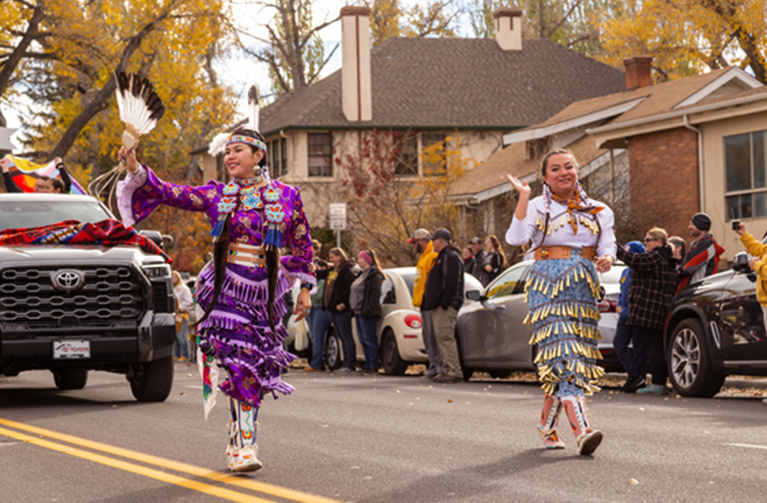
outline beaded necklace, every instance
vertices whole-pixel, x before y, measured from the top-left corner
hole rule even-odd
[[[262,210],[264,215],[265,238],[264,243],[267,249],[281,248],[282,236],[280,227],[286,215],[285,209],[280,201],[282,194],[280,190],[274,186],[271,180],[264,188],[262,197],[261,191],[258,185],[268,179],[263,173],[259,172],[256,177],[247,179],[233,178],[223,189],[224,196],[218,204],[217,208],[219,213],[218,219],[211,232],[214,243],[219,240],[227,218],[234,212],[239,203],[245,211]]]

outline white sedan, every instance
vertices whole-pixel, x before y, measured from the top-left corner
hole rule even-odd
[[[426,363],[428,359],[422,337],[420,310],[412,305],[413,284],[416,271],[415,267],[390,268],[383,271],[387,278],[382,285],[382,317],[378,326],[377,333],[380,349],[379,353],[382,365],[386,374],[395,375],[403,375],[410,364],[417,363]],[[326,363],[330,369],[340,368],[342,361],[342,346],[340,340],[331,329],[326,337],[325,353]],[[356,349],[357,362],[365,362],[364,352],[357,335],[356,324],[353,320],[352,326]],[[478,280],[469,274],[464,274],[464,291],[482,289]]]

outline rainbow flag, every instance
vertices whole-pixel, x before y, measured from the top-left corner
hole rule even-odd
[[[58,158],[45,165],[36,164],[26,159],[16,157],[12,155],[7,154],[4,159],[8,165],[10,174],[17,187],[24,192],[32,193],[38,178],[45,176],[52,178],[56,177],[61,178],[59,169],[56,167],[61,164],[61,160]],[[68,173],[71,182],[70,193],[80,195],[87,194],[86,190]]]

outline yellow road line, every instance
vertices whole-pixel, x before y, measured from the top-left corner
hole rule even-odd
[[[259,492],[265,494],[302,503],[339,503],[338,501],[270,484],[212,471],[199,467],[159,457],[101,443],[37,427],[0,418],[0,424],[17,429],[45,436],[91,449],[101,451],[148,464],[154,465],[199,477]]]
[[[275,503],[271,501],[199,482],[178,476],[90,452],[2,428],[0,428],[0,434],[65,454],[74,456],[161,481],[173,484],[214,496],[232,501],[244,503]]]

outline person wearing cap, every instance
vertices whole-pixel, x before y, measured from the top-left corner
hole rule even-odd
[[[565,149],[554,149],[542,158],[541,173],[544,182],[542,195],[530,200],[531,189],[528,183],[507,175],[519,197],[506,238],[509,244],[519,246],[532,242],[535,260],[529,270],[525,291],[529,314],[524,323],[534,327],[530,342],[536,346],[535,362],[545,395],[537,429],[546,449],[561,449],[565,446],[556,428],[559,414],[563,409],[574,434],[579,454],[591,455],[601,443],[604,434],[590,425],[585,399],[598,391],[597,380],[605,372],[597,363],[601,356],[597,346],[600,335],[598,327],[600,316],[596,302],[602,297],[598,274],[609,271],[615,259],[617,248],[613,231],[614,215],[611,209],[603,203],[590,199],[578,181],[578,164],[572,153]]]
[[[432,236],[433,248],[438,254],[437,258],[427,277],[422,306],[422,311],[429,311],[433,321],[437,344],[443,360],[444,370],[441,376],[434,379],[438,382],[449,383],[461,382],[463,378],[454,331],[458,311],[463,303],[464,278],[464,266],[459,247],[451,242],[452,237],[449,230],[442,228],[436,230]]]
[[[483,268],[482,266],[484,262],[486,254],[483,241],[480,237],[476,236],[470,240],[470,245],[473,251],[474,257],[469,267],[465,268],[467,272],[476,278],[481,281],[482,277]]]
[[[408,244],[412,244],[419,255],[416,268],[413,291],[413,307],[421,308],[422,330],[422,337],[429,361],[426,376],[433,379],[444,373],[444,367],[441,355],[437,344],[431,312],[422,308],[424,291],[428,275],[439,254],[434,250],[430,232],[425,229],[417,229],[407,241]]]
[[[679,267],[681,279],[678,286],[677,293],[689,285],[700,281],[704,278],[718,272],[719,257],[725,250],[717,243],[709,232],[711,228],[711,218],[705,213],[694,214],[688,226],[688,230],[694,239]]]

